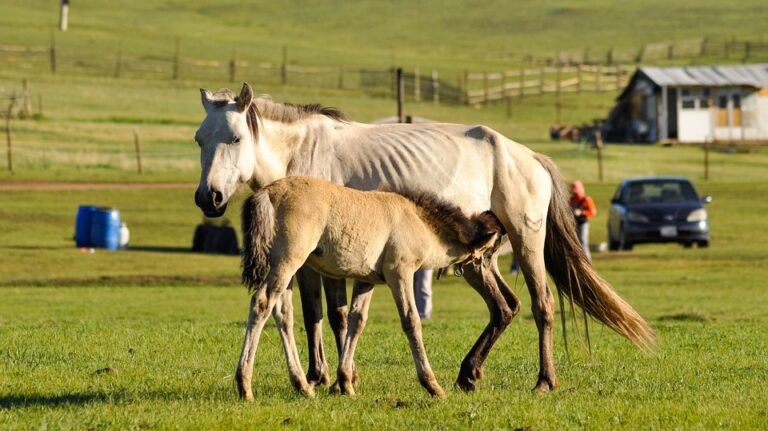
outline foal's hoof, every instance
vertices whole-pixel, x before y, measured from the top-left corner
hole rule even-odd
[[[308,385],[306,387],[298,388],[298,392],[302,395],[310,399],[314,399],[316,396],[316,394],[312,386]]]
[[[436,387],[429,390],[430,393],[433,397],[442,399],[446,398],[446,396],[445,392],[440,386],[436,386]]]
[[[336,395],[343,395],[352,397],[356,395],[353,385],[348,381],[341,383],[337,380],[329,388],[329,393]]]

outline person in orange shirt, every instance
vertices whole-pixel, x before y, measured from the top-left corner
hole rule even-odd
[[[591,256],[589,248],[589,219],[593,217],[596,213],[596,207],[592,198],[585,194],[585,189],[582,181],[576,180],[571,185],[571,196],[570,203],[576,222],[578,234],[581,243],[587,257],[591,262]]]

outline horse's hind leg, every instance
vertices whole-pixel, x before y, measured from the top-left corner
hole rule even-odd
[[[482,366],[493,346],[513,318],[519,311],[520,304],[518,298],[508,287],[499,273],[496,254],[485,256],[480,263],[475,263],[465,268],[464,277],[467,281],[483,298],[488,308],[490,315],[490,321],[476,342],[463,360],[456,383],[458,387],[465,391],[471,391],[475,389],[474,382],[483,378]]]
[[[326,297],[328,321],[333,331],[340,362],[342,346],[345,339],[348,326],[348,312],[346,286],[346,279],[335,279],[327,277],[322,277],[324,292]],[[356,372],[353,365],[353,374],[356,374]],[[354,380],[358,379],[355,375]]]
[[[354,387],[358,382],[359,378],[354,362],[354,356],[357,343],[363,331],[367,320],[369,307],[374,285],[360,281],[354,283],[353,290],[352,301],[348,319],[348,327],[345,338],[340,351],[339,367],[337,373],[337,380],[332,386],[332,391],[337,391],[346,395],[355,395]]]
[[[520,263],[532,301],[532,311],[537,327],[539,335],[539,355],[540,367],[537,381],[534,391],[541,392],[546,392],[557,388],[557,380],[554,367],[553,348],[554,298],[548,285],[544,257],[544,228],[526,238],[526,246],[513,242],[513,246],[518,253]]]
[[[445,397],[444,391],[437,382],[428,360],[422,338],[421,323],[416,306],[413,290],[413,276],[416,270],[408,271],[401,270],[393,271],[385,271],[385,278],[392,292],[400,316],[402,328],[408,339],[416,367],[418,377],[422,385],[432,395],[438,397]]]
[[[308,370],[306,378],[310,384],[329,384],[329,373],[322,341],[322,322],[323,316],[321,292],[321,275],[305,265],[296,273],[301,299],[304,323],[307,334],[308,350]]]
[[[289,288],[279,297],[273,309],[273,316],[275,320],[277,328],[280,334],[284,349],[291,382],[295,389],[301,393],[311,398],[315,395],[312,386],[308,384],[302,369],[295,341],[293,327],[292,289]]]

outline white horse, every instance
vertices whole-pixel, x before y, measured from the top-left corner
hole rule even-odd
[[[547,270],[552,276],[558,290],[596,318],[643,349],[654,344],[656,335],[639,314],[595,272],[576,238],[574,222],[556,166],[550,160],[484,126],[448,124],[411,124],[369,125],[349,121],[337,110],[318,106],[277,103],[265,97],[254,97],[251,87],[246,83],[238,96],[226,89],[214,94],[201,88],[202,102],[207,114],[195,136],[201,148],[201,179],[194,200],[207,216],[222,215],[231,196],[245,183],[255,190],[290,174],[310,176],[362,190],[389,189],[395,191],[401,188],[430,193],[470,214],[492,210],[504,226],[529,288],[532,310],[539,334],[539,371],[534,390],[547,391],[557,387],[553,356],[554,297],[547,283]],[[469,265],[463,276],[483,297],[491,314],[489,323],[461,365],[457,385],[465,390],[474,390],[474,382],[482,377],[482,365],[492,346],[520,308],[520,302],[500,276],[495,255],[476,265]],[[309,381],[328,382],[328,375],[320,337],[320,277],[301,270],[298,277],[310,347]],[[330,318],[339,351],[345,330],[346,296],[343,289],[326,289]],[[284,306],[291,307],[289,296]]]
[[[407,335],[419,380],[431,395],[441,397],[445,394],[434,376],[425,351],[413,291],[413,276],[418,269],[463,264],[477,260],[499,245],[504,235],[503,227],[490,211],[470,216],[464,215],[461,210],[428,194],[408,193],[404,196],[393,193],[354,190],[311,177],[290,176],[272,183],[248,198],[243,206],[242,227],[244,241],[243,264],[243,282],[252,294],[248,323],[235,379],[242,399],[252,400],[251,383],[254,359],[260,335],[269,314],[273,313],[283,341],[291,382],[299,392],[311,397],[314,391],[303,374],[293,336],[292,317],[282,305],[284,294],[294,273],[305,263],[329,277],[356,279],[348,329],[342,347],[335,386],[343,394],[354,395],[353,382],[354,378],[353,359],[357,342],[366,323],[373,285],[385,283],[390,287],[399,313],[403,330]]]

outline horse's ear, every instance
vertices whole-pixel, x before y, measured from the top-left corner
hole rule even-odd
[[[253,91],[251,87],[248,83],[244,83],[240,93],[236,99],[238,110],[241,112],[245,112],[251,104],[253,100]]]
[[[211,92],[206,89],[201,88],[200,90],[201,96],[201,101],[203,106],[207,113],[210,109],[213,105],[212,100],[213,96]]]

